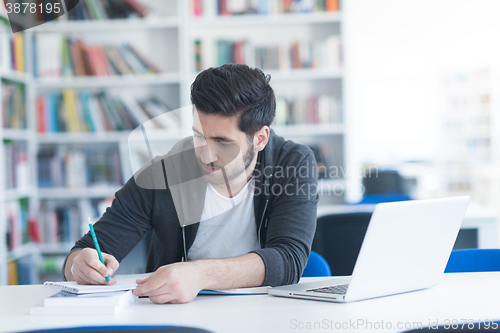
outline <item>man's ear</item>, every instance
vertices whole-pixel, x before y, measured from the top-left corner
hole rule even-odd
[[[270,130],[268,126],[264,126],[254,134],[254,147],[255,151],[262,151],[265,147],[266,146],[269,139],[270,134]]]

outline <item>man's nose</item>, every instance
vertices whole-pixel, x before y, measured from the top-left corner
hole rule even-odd
[[[217,157],[215,153],[208,142],[207,140],[206,145],[205,144],[202,148],[201,146],[202,151],[200,155],[200,158],[201,162],[208,165],[208,164],[213,163],[217,161]]]

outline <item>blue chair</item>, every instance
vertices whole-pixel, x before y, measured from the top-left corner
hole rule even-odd
[[[302,277],[314,277],[331,276],[331,271],[328,263],[322,256],[315,252],[311,251],[307,264],[303,272]]]
[[[398,171],[394,170],[378,170],[374,177],[370,174],[364,177],[363,178],[363,184],[365,191],[363,198],[359,204],[376,204],[386,202],[402,201],[411,200],[411,199],[405,192],[404,181]]]
[[[461,250],[456,250],[452,251],[444,273],[474,272],[500,271],[500,249],[463,249]]]
[[[22,333],[140,333],[144,332],[151,333],[211,333],[211,331],[197,328],[173,326],[155,326],[133,325],[129,326],[125,325],[119,325],[115,326],[94,326],[76,327],[40,330],[28,331]]]

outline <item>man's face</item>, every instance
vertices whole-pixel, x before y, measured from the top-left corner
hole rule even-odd
[[[202,172],[206,181],[214,185],[220,185],[230,182],[244,173],[247,168],[251,165],[255,155],[253,139],[249,142],[246,133],[240,130],[238,124],[238,117],[225,117],[218,115],[205,114],[196,110],[194,112],[193,133],[193,137],[196,155]]]

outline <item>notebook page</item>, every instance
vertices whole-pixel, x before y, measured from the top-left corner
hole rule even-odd
[[[82,285],[78,284],[74,281],[58,282],[46,281],[44,284],[45,287],[54,288],[77,294],[83,294],[98,293],[118,291],[135,289],[138,285],[134,282],[125,280],[126,281],[122,281],[118,280],[116,284],[112,285]]]

